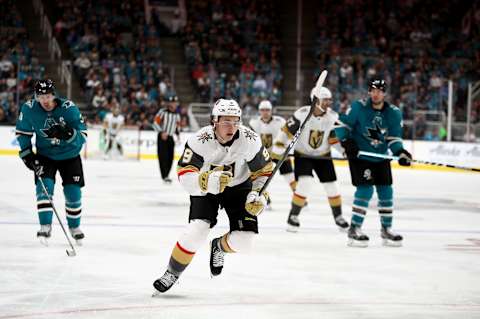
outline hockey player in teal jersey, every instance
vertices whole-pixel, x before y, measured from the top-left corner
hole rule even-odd
[[[367,247],[369,239],[360,229],[364,220],[369,203],[375,188],[377,193],[381,227],[381,235],[384,245],[391,246],[401,246],[403,237],[391,231],[393,215],[393,194],[391,169],[389,160],[371,157],[358,156],[359,150],[382,154],[386,154],[389,148],[394,155],[399,156],[399,164],[403,166],[409,166],[412,158],[409,152],[403,148],[402,137],[402,115],[398,107],[385,101],[386,81],[379,79],[373,79],[369,85],[369,98],[365,100],[358,100],[353,102],[345,114],[340,115],[341,126],[335,129],[336,134],[344,149],[349,161],[352,183],[356,188],[352,211],[351,225],[348,232],[349,246]]]
[[[51,235],[51,228],[53,212],[52,206],[38,179],[37,175],[41,177],[50,196],[53,196],[56,172],[59,171],[62,178],[63,191],[65,196],[65,206],[68,225],[71,234],[80,246],[84,235],[80,228],[81,210],[81,189],[84,185],[82,162],[79,154],[86,139],[86,126],[78,108],[73,102],[55,96],[55,89],[52,81],[48,79],[37,82],[35,86],[35,98],[24,103],[21,107],[16,126],[16,133],[20,148],[20,157],[28,168],[35,172],[37,207],[41,229],[37,232],[37,236],[43,244],[47,245],[47,240]],[[31,139],[35,135],[36,152],[33,152]]]

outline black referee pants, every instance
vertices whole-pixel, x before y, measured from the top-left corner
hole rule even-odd
[[[157,152],[160,169],[162,179],[168,178],[170,173],[174,157],[174,149],[175,145],[174,140],[172,136],[168,136],[167,140],[162,140],[161,135],[161,131],[157,136]]]

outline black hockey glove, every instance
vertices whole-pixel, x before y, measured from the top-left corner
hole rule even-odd
[[[411,164],[412,156],[409,152],[404,149],[402,149],[395,154],[395,155],[399,157],[398,161],[399,165],[404,166],[410,166]]]
[[[62,122],[53,125],[45,131],[45,132],[49,138],[56,138],[62,140],[67,140],[71,138],[73,136],[74,132],[73,128],[69,127],[69,126]]]
[[[43,167],[37,157],[32,151],[31,153],[30,153],[22,158],[22,160],[27,167],[28,168],[33,171],[38,175],[41,175],[43,172]]]
[[[356,159],[358,156],[359,149],[356,143],[353,139],[345,139],[347,140],[341,141],[341,144],[344,149],[345,149],[345,153],[347,158],[350,159]]]

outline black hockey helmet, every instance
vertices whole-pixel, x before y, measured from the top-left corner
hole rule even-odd
[[[34,88],[35,92],[35,95],[42,95],[51,93],[53,94],[55,93],[55,89],[53,81],[51,79],[47,79],[45,80],[40,80],[36,83]]]
[[[386,84],[385,80],[376,78],[378,79],[372,79],[369,83],[368,91],[369,90],[370,92],[370,90],[375,88],[376,89],[382,90],[384,93],[386,90]]]

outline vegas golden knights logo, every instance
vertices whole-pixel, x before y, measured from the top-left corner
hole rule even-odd
[[[272,134],[261,134],[261,138],[263,146],[268,149],[271,147],[273,143],[273,139]]]
[[[324,131],[312,130],[310,132],[309,141],[309,145],[314,149],[316,149],[320,147],[322,143],[324,135]]]
[[[210,170],[215,170],[213,169],[218,168],[220,167],[222,171],[223,171],[231,172],[233,177],[234,176],[235,168],[235,163],[233,163],[229,165],[219,165],[211,164],[210,166]]]

